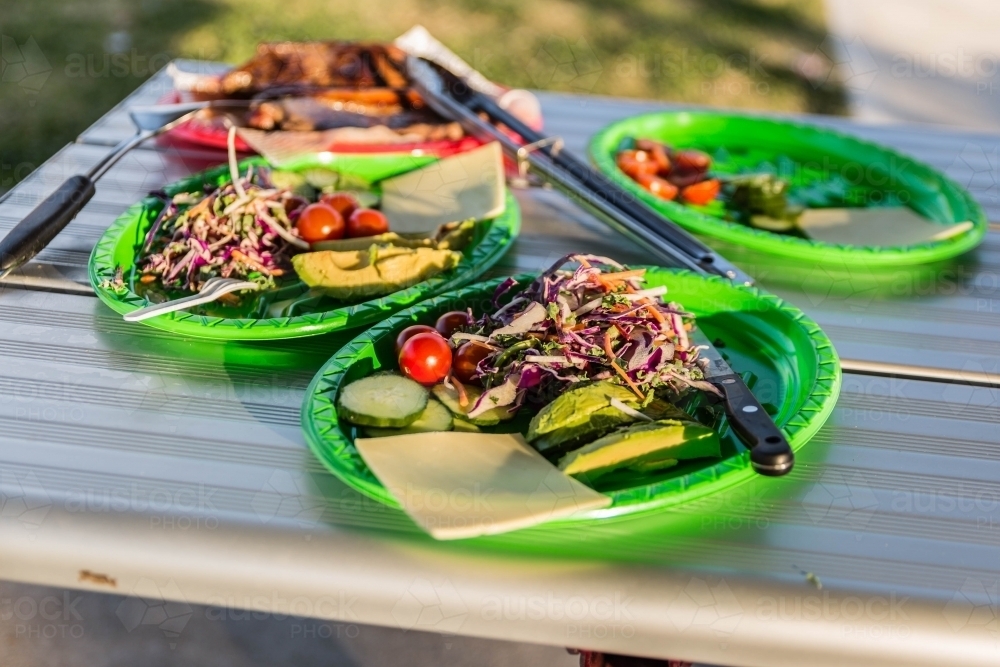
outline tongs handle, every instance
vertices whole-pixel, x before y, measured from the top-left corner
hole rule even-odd
[[[81,174],[70,177],[63,183],[13,228],[0,242],[0,277],[5,276],[32,258],[49,244],[52,240],[77,214],[95,194],[95,184],[89,176]]]
[[[794,454],[786,438],[747,386],[741,377],[735,374],[712,377],[710,382],[725,395],[722,399],[730,426],[740,439],[750,450],[751,465],[757,473],[767,476],[781,476],[791,471],[794,465]]]

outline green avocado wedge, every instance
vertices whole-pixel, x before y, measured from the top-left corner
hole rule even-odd
[[[604,381],[591,383],[582,383],[569,389],[543,408],[532,418],[526,438],[541,453],[550,459],[578,445],[595,439],[620,426],[633,422],[635,418],[610,404],[610,400],[615,399],[636,410],[640,407],[636,395],[624,386]]]
[[[714,429],[690,421],[664,420],[635,424],[604,436],[565,455],[559,462],[558,469],[591,485],[604,475],[617,469],[635,467],[643,470],[643,465],[668,459],[676,461],[703,458],[718,458],[721,454],[719,436]]]

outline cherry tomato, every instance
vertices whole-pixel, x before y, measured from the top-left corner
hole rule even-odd
[[[326,240],[339,239],[344,237],[345,224],[342,216],[333,208],[323,203],[314,203],[306,207],[299,216],[296,222],[296,226],[302,239],[310,243]]]
[[[688,203],[698,205],[705,205],[715,199],[719,192],[720,188],[720,182],[716,179],[709,179],[686,187],[682,190],[681,195],[682,199]]]
[[[351,194],[344,192],[333,192],[335,193],[324,194],[320,196],[320,201],[330,206],[339,212],[345,220],[348,220],[353,212],[359,208],[359,204],[356,198]]]
[[[418,333],[406,341],[403,345],[398,358],[400,371],[408,377],[424,385],[433,385],[444,379],[451,372],[452,362],[452,355],[451,346],[435,331],[434,333]]]
[[[655,174],[657,170],[656,164],[649,159],[649,155],[642,151],[630,150],[626,150],[618,153],[616,157],[616,162],[620,170],[635,180],[642,174]]]
[[[636,180],[642,187],[661,198],[667,200],[672,200],[677,196],[678,188],[669,181],[654,175],[644,175]]]
[[[680,150],[673,153],[672,160],[675,167],[678,171],[685,172],[694,172],[703,173],[707,172],[711,165],[711,157],[702,151],[694,150]]]
[[[441,335],[447,339],[456,331],[461,328],[470,324],[470,318],[467,312],[459,311],[450,311],[440,316],[436,322],[435,328]]]
[[[347,236],[351,238],[371,236],[382,234],[388,232],[389,228],[387,219],[381,212],[373,209],[356,209],[350,216],[347,222]]]
[[[454,377],[463,383],[474,383],[479,381],[475,377],[478,363],[483,359],[491,354],[492,350],[486,346],[474,341],[469,341],[460,346],[455,354],[452,370]]]
[[[436,328],[426,325],[412,325],[402,330],[395,341],[395,349],[397,357],[406,341],[410,338],[421,333],[437,333]]]

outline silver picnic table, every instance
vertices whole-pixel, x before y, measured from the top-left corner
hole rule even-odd
[[[941,281],[902,283],[890,297],[833,285],[823,272],[793,289],[763,277],[762,286],[797,304],[825,328],[845,361],[843,390],[833,418],[800,454],[788,478],[762,478],[666,512],[611,522],[582,534],[569,527],[542,527],[469,543],[437,543],[419,532],[403,514],[363,498],[332,477],[307,449],[298,422],[303,392],[313,373],[349,336],[333,335],[290,342],[221,344],[178,339],[141,325],[125,323],[94,297],[85,274],[89,252],[110,221],[149,191],[221,160],[218,153],[153,146],[135,151],[101,180],[95,198],[37,259],[7,281],[0,302],[0,579],[124,594],[141,608],[132,624],[176,637],[195,604],[730,665],[1000,665],[1000,400],[1000,230],[994,225],[984,243]],[[932,127],[859,125],[842,119],[803,116],[798,121],[832,127],[896,148],[955,176],[985,208],[991,220],[1000,220],[1000,136]],[[627,262],[650,263],[652,258],[549,191],[520,191],[524,231],[497,272],[538,270],[569,250],[599,251]],[[20,183],[0,209],[0,230],[7,231],[65,177],[84,170],[132,130],[124,109],[158,101],[171,87],[162,71]],[[606,98],[540,93],[548,131],[582,155],[590,135],[610,121],[666,105]]]

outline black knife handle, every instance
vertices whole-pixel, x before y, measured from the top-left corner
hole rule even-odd
[[[16,268],[29,260],[48,245],[52,240],[78,213],[82,208],[95,194],[95,186],[91,178],[85,175],[75,175],[62,184],[23,219],[0,241],[0,274]]]
[[[748,388],[740,377],[734,374],[711,378],[711,383],[723,392],[725,409],[730,425],[734,431],[750,450],[751,464],[758,473],[767,476],[780,476],[789,472],[794,466],[794,454],[786,438]]]

